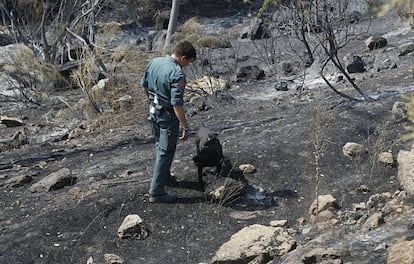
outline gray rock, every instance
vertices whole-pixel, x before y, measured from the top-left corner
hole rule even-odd
[[[366,45],[369,49],[370,50],[378,49],[386,46],[387,44],[387,39],[381,36],[371,36],[365,41]]]
[[[117,255],[113,254],[105,254],[104,257],[107,264],[121,264],[125,263],[124,259],[121,257]]]
[[[405,43],[400,46],[399,47],[400,52],[398,56],[405,56],[413,52],[414,52],[414,42],[408,42],[410,43]]]
[[[384,223],[384,215],[380,212],[376,212],[368,218],[364,224],[364,228],[365,227],[370,229],[377,228]]]
[[[401,185],[408,194],[413,195],[414,193],[414,150],[412,147],[411,151],[400,150],[397,157],[398,169],[398,176]]]
[[[414,259],[414,240],[409,240],[411,241],[399,241],[392,245],[388,253],[387,264],[409,264],[413,263]]]
[[[363,145],[358,143],[352,142],[347,142],[343,147],[342,149],[345,156],[349,158],[353,158],[361,156],[365,151],[365,149]]]
[[[0,122],[8,127],[14,127],[23,126],[23,120],[19,118],[15,118],[4,116],[0,116]]]
[[[381,152],[378,157],[378,161],[386,165],[392,165],[394,164],[394,160],[393,155],[392,153],[387,151],[388,152]]]
[[[148,37],[148,41],[149,41],[147,49],[150,51],[158,51],[163,49],[164,47],[167,30],[159,30],[161,31],[150,32]]]
[[[3,186],[12,187],[20,187],[27,183],[29,183],[31,182],[33,178],[29,175],[19,175],[14,177],[7,180],[4,184],[0,184],[0,186],[5,185]]]
[[[328,221],[335,218],[337,215],[336,211],[339,209],[339,205],[336,203],[336,199],[331,195],[329,194],[327,195],[321,195],[316,199],[314,200],[309,209],[310,221],[311,223],[324,222]]]
[[[288,91],[288,83],[285,81],[281,81],[277,82],[277,83],[275,87],[276,90],[281,91]]]
[[[0,36],[0,46],[6,46],[14,43],[14,40],[10,35],[1,33]]]
[[[309,251],[310,252],[305,253],[302,259],[303,263],[331,263],[333,264],[338,262],[334,262],[340,259],[341,256],[345,256],[350,254],[349,250],[344,248],[315,248]]]
[[[240,166],[239,164],[239,169],[244,173],[248,174],[252,174],[256,172],[256,168],[253,165],[249,164],[241,164]]]
[[[53,89],[55,85],[56,77],[51,70],[51,66],[42,66],[45,65],[41,59],[37,57],[34,53],[28,46],[21,44],[12,44],[0,48],[0,65],[2,65],[2,70],[0,73],[0,95],[8,96],[25,100],[31,100],[36,101],[36,91],[41,88],[42,90]],[[22,89],[25,91],[23,95]]]
[[[40,181],[32,185],[30,189],[33,192],[46,192],[63,188],[63,187],[73,185],[76,181],[76,177],[72,176],[70,169],[66,168],[62,168],[62,169],[47,176]]]
[[[362,58],[359,56],[354,55],[349,61],[347,64],[346,68],[349,73],[361,73],[366,71],[365,66],[366,65]]]
[[[27,138],[25,130],[23,130],[25,129],[17,131],[11,138],[0,139],[0,152],[6,150],[18,148],[23,145],[26,144],[28,144],[28,138]]]
[[[265,75],[264,70],[260,69],[258,66],[254,65],[255,66],[244,66],[239,68],[236,73],[237,81],[246,81],[250,79],[251,80],[259,80],[264,79]]]
[[[146,239],[149,235],[149,231],[146,229],[140,216],[136,214],[133,214],[126,216],[118,230],[117,234],[120,239],[131,238]]]
[[[408,117],[408,108],[406,103],[404,102],[395,102],[391,110],[393,119],[397,122],[399,122],[406,121]]]
[[[230,240],[221,246],[213,258],[212,263],[216,264],[223,263],[247,263],[260,256],[271,258],[274,256],[280,256],[285,254],[292,250],[296,247],[296,242],[294,238],[290,236],[284,228],[260,225],[255,223],[254,225],[248,226],[242,229],[231,237]]]
[[[270,37],[269,29],[268,28],[265,24],[262,19],[256,19],[252,20],[251,25],[248,26],[243,29],[240,37],[241,39],[245,39],[249,38],[251,40],[256,40]]]

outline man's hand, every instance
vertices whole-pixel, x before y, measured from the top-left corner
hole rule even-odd
[[[182,132],[181,137],[179,139],[183,141],[187,140],[189,137],[189,133],[188,129],[183,129]]]
[[[183,141],[187,140],[189,136],[189,132],[188,125],[185,114],[183,105],[173,105],[174,112],[178,119],[182,130],[181,135],[179,139]]]

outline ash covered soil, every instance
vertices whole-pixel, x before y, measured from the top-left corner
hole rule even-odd
[[[104,254],[113,253],[125,259],[125,263],[198,263],[211,261],[219,247],[241,228],[257,223],[268,225],[271,220],[286,219],[293,228],[298,225],[297,218],[308,218],[308,210],[315,197],[316,182],[312,138],[312,130],[317,113],[321,113],[323,131],[327,143],[321,161],[320,194],[332,194],[343,208],[350,208],[352,204],[367,200],[370,195],[387,191],[394,192],[400,188],[397,176],[397,167],[370,163],[370,151],[374,152],[374,143],[384,139],[395,155],[401,149],[409,149],[406,143],[397,141],[408,122],[395,122],[391,115],[392,106],[413,88],[413,75],[412,56],[399,58],[397,68],[387,69],[379,73],[373,70],[354,76],[362,88],[378,99],[371,102],[350,102],[338,97],[326,88],[305,90],[299,100],[293,84],[286,92],[275,90],[275,80],[251,81],[234,85],[231,89],[216,96],[202,97],[185,104],[193,133],[202,124],[217,132],[225,154],[236,168],[241,164],[252,164],[257,172],[244,175],[249,185],[247,195],[225,207],[205,200],[204,194],[197,189],[197,170],[192,161],[195,151],[194,138],[179,143],[172,169],[178,180],[178,186],[166,188],[180,197],[176,204],[149,204],[147,195],[154,161],[155,148],[143,102],[124,115],[135,121],[133,125],[122,125],[113,117],[113,126],[95,129],[87,123],[77,125],[75,136],[68,139],[64,137],[26,145],[0,153],[0,207],[0,263],[86,263],[91,256],[96,263],[104,263]],[[49,192],[34,193],[29,190],[33,183],[63,168],[68,168],[76,179],[73,185]],[[150,233],[146,239],[118,239],[117,231],[124,218],[130,214],[139,214]],[[38,119],[50,109],[30,106],[18,113],[26,117],[26,126],[39,127],[37,132],[64,130],[65,124],[44,124]],[[356,142],[368,146],[368,154],[358,159],[349,159],[342,154],[342,146],[348,142]],[[33,180],[18,187],[7,186],[6,181],[18,175],[31,176]],[[11,128],[2,127],[1,133],[5,138],[14,133]],[[389,56],[386,50],[371,52],[371,56]],[[362,263],[357,249],[350,261]],[[376,256],[379,264],[385,261],[386,251]],[[196,110],[202,101],[209,107],[204,111]],[[369,193],[357,191],[362,184],[369,187]],[[365,36],[355,44],[356,49],[363,47]],[[303,235],[297,234],[298,245],[303,242]],[[398,34],[401,41],[408,37]],[[385,27],[382,33],[387,33],[390,29]],[[81,91],[68,91],[80,95]]]

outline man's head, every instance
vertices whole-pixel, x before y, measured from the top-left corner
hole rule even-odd
[[[173,49],[172,55],[177,62],[178,63],[183,67],[187,66],[196,59],[196,51],[192,44],[187,41],[183,41],[176,44]]]

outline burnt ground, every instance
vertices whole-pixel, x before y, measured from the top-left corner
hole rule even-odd
[[[370,194],[398,190],[397,168],[369,162],[380,151],[392,149],[395,157],[399,149],[408,149],[407,144],[397,141],[408,122],[394,122],[390,112],[394,101],[402,101],[401,94],[413,82],[412,55],[400,59],[400,68],[383,70],[380,74],[370,72],[355,76],[363,88],[372,95],[379,95],[378,100],[371,102],[347,102],[326,89],[305,91],[300,101],[296,99],[296,91],[281,92],[274,89],[274,80],[268,80],[243,83],[217,96],[202,97],[187,104],[187,112],[195,110],[201,99],[209,106],[208,111],[198,111],[189,118],[193,132],[202,124],[218,132],[225,154],[235,166],[247,163],[256,166],[257,173],[245,175],[250,187],[250,194],[225,207],[206,201],[203,193],[197,190],[197,171],[191,160],[196,151],[192,139],[178,144],[173,171],[179,182],[178,187],[168,187],[168,191],[177,193],[180,199],[176,204],[149,204],[147,196],[155,151],[149,125],[145,119],[145,107],[139,105],[126,115],[135,121],[134,125],[121,125],[114,116],[112,124],[108,120],[105,129],[94,129],[88,124],[72,139],[61,138],[29,144],[0,153],[0,206],[0,263],[85,263],[91,257],[98,263],[104,263],[104,254],[113,253],[123,257],[127,263],[190,263],[209,262],[219,247],[241,228],[255,223],[268,224],[270,220],[287,219],[293,227],[299,217],[308,217],[308,209],[315,197],[316,180],[312,140],[312,126],[319,123],[314,119],[320,114],[322,131],[326,144],[321,162],[320,194],[333,194],[343,208],[350,208],[353,203],[367,200]],[[32,193],[29,189],[31,184],[64,167],[69,168],[77,179],[74,185],[46,193]],[[140,215],[151,235],[144,240],[133,239],[121,240],[116,237],[117,229],[128,214]],[[30,106],[18,113],[28,117],[26,121],[28,127],[40,127],[37,131],[56,130],[65,125],[42,123],[38,118],[49,109]],[[342,146],[350,141],[366,145],[369,153],[358,159],[348,159],[342,153]],[[17,175],[31,175],[34,181],[19,187],[9,187],[3,182]],[[367,195],[357,190],[361,184],[367,185],[370,191]],[[2,135],[9,136],[13,129],[2,127]]]

